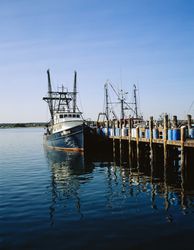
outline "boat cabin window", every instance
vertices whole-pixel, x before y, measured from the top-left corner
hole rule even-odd
[[[65,115],[61,114],[60,113],[59,118],[64,118],[71,117],[76,118],[80,118],[80,115],[78,114],[63,114]]]

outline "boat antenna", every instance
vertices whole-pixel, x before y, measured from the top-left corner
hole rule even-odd
[[[73,112],[76,112],[76,102],[77,88],[77,73],[75,70],[74,75],[74,81],[73,96]]]
[[[48,104],[51,116],[52,122],[54,118],[53,113],[53,106],[52,93],[52,89],[50,77],[50,72],[48,68],[47,72],[48,80],[48,98],[49,96]]]

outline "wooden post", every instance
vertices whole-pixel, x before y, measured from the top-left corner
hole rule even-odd
[[[119,150],[120,155],[119,160],[120,158],[120,165],[121,167],[123,157],[122,148],[122,140],[120,136],[119,142],[119,146],[120,152]]]
[[[149,124],[150,136],[150,140],[152,143],[153,137],[153,116],[151,116],[150,119]]]
[[[131,119],[129,117],[128,124],[128,135],[130,141],[131,139],[131,126],[132,128],[131,123]]]
[[[173,116],[172,122],[173,126],[173,128],[177,128],[177,116]]]
[[[107,137],[109,137],[109,120],[107,120]]]
[[[167,142],[168,136],[167,138],[168,130],[168,116],[166,113],[164,117],[164,123],[163,134],[163,138],[164,154],[164,165],[166,168],[167,164]]]
[[[139,127],[136,127],[136,143],[137,157],[137,163],[139,163],[139,153],[140,155],[139,148]]]
[[[115,122],[113,119],[112,123],[113,137],[113,159],[114,161],[116,156],[115,151]]]
[[[129,165],[131,166],[132,152],[131,137],[131,133],[132,123],[131,118],[129,118],[128,123],[128,138],[129,152]]]
[[[150,117],[149,125],[150,139],[150,152],[151,166],[151,171],[153,171],[152,167],[153,169],[153,116]]]
[[[113,160],[117,159],[116,158],[116,145],[114,137],[113,138]]]
[[[164,116],[164,120],[163,124],[164,122],[163,131],[163,142],[164,158],[164,177],[165,193],[165,197],[167,193],[166,189],[167,191],[167,147],[168,131],[168,116],[166,113]],[[168,203],[166,197],[165,199],[165,209],[169,208],[168,207]]]
[[[126,119],[124,119],[123,123],[124,125],[124,129],[126,126]]]
[[[168,126],[168,117],[167,113],[164,117],[164,122],[163,135],[163,139],[166,140],[167,140],[167,136]]]
[[[185,200],[184,190],[185,174],[185,154],[184,143],[186,136],[186,128],[187,127],[183,126],[181,128],[181,185],[182,189],[181,194],[181,204],[182,208],[185,208],[185,204],[184,200]],[[189,124],[188,125],[189,127]]]
[[[120,121],[120,129],[122,129],[123,120],[121,118]]]
[[[119,125],[120,131],[119,142],[119,146],[120,160],[120,164],[121,166],[122,158],[122,119],[120,119],[120,127]]]
[[[188,124],[188,129],[191,129],[192,125],[192,117],[189,113],[187,116]]]
[[[181,128],[181,170],[184,171],[185,164],[184,149],[184,143],[186,136],[186,128],[187,127],[183,126]]]
[[[115,121],[113,119],[112,124],[113,138],[115,135]]]
[[[118,129],[120,124],[119,121],[118,119],[116,123],[117,127]]]

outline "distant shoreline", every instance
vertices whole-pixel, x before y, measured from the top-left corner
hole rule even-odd
[[[45,127],[47,123],[45,122],[33,122],[35,123],[31,122],[33,123],[0,123],[0,129],[7,128],[23,128],[38,127]]]

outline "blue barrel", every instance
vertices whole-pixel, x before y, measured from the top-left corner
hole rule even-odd
[[[173,139],[173,130],[172,129],[168,129],[168,140],[172,141]]]
[[[105,136],[106,134],[106,128],[102,128],[101,131],[101,135]]]
[[[180,129],[173,129],[173,140],[180,140]]]
[[[189,130],[189,137],[193,139],[194,139],[194,129],[192,128],[190,129]]]
[[[140,128],[139,132],[139,136],[140,138],[144,138],[145,136],[145,131],[143,129],[143,132]]]
[[[136,138],[136,128],[132,128],[131,131],[131,137]]]
[[[145,138],[148,139],[150,138],[150,133],[149,129],[146,129],[145,132]]]
[[[158,129],[153,129],[153,139],[158,139],[159,137],[159,133]]]
[[[116,136],[120,136],[120,128],[116,128],[115,131]]]

